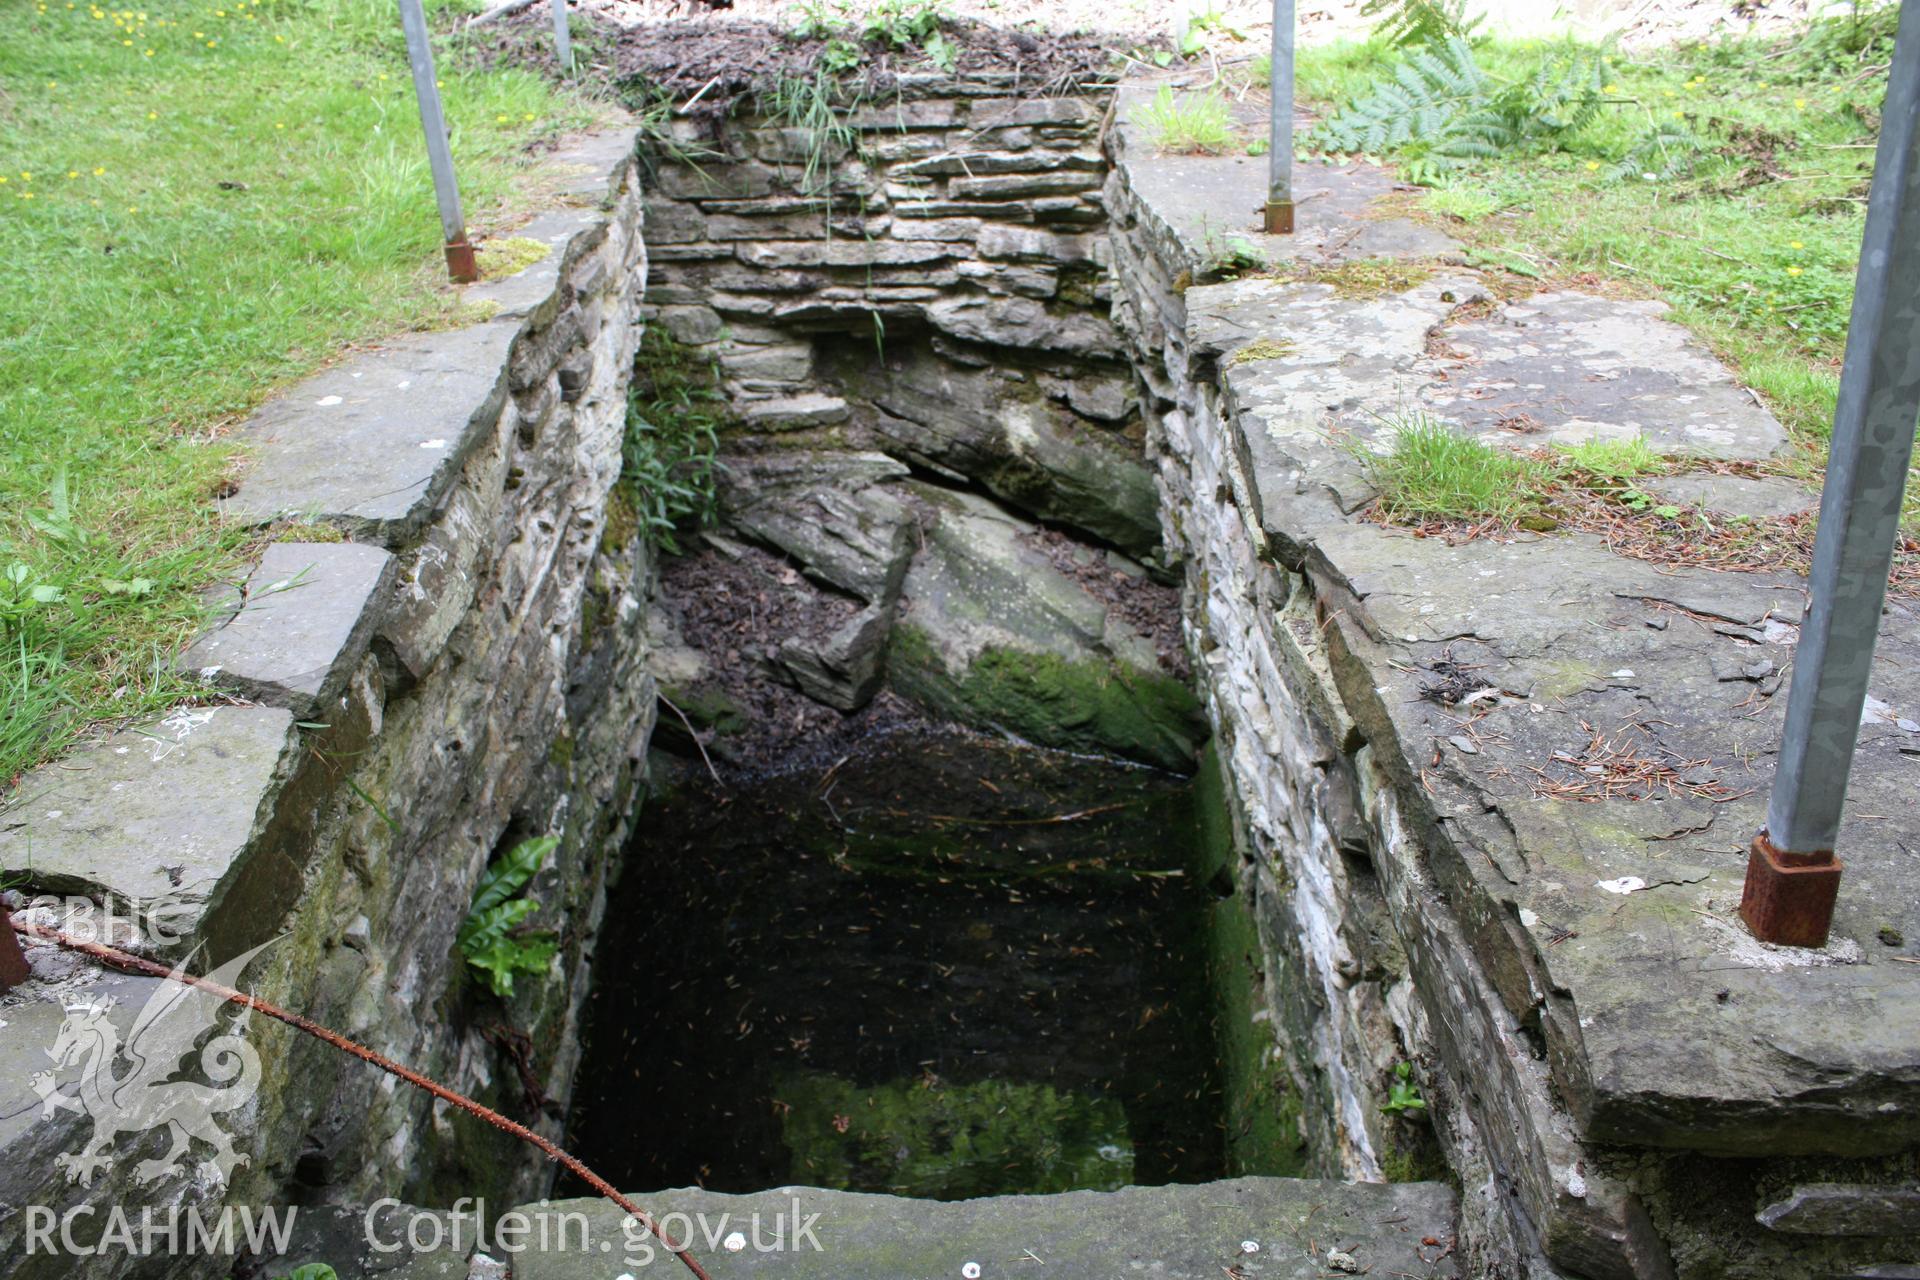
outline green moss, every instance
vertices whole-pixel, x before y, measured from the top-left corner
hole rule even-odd
[[[1244,896],[1233,892],[1210,903],[1206,930],[1208,979],[1223,1100],[1227,1176],[1311,1176],[1316,1171],[1301,1137],[1301,1100],[1286,1069],[1268,1021],[1254,1021],[1261,1007],[1261,949],[1254,919]],[[1203,883],[1219,887],[1231,885],[1238,861],[1218,752],[1203,749],[1196,783],[1196,874]]]
[[[1402,1183],[1451,1180],[1452,1173],[1442,1154],[1430,1127],[1422,1124],[1402,1123],[1397,1125],[1379,1154],[1382,1173],[1389,1182]]]
[[[889,653],[889,675],[899,693],[941,714],[963,722],[1005,729],[1042,745],[1112,753],[1173,769],[1190,770],[1201,730],[1197,700],[1181,681],[1108,662],[1070,661],[1057,655],[988,647],[959,675],[952,674],[926,634],[909,625],[896,626]]]
[[[1225,363],[1229,368],[1252,362],[1285,358],[1292,355],[1297,349],[1294,343],[1263,338],[1250,343],[1234,352]]]
[[[868,1086],[829,1075],[806,1073],[782,1081],[774,1092],[784,1104],[780,1130],[796,1171],[815,1186],[883,1189],[895,1195],[951,1199],[990,1194],[1014,1184],[1031,1194],[1118,1189],[1130,1182],[1133,1169],[1127,1110],[1119,1099],[1056,1089],[1050,1085],[997,1080],[950,1084],[925,1075]]]
[[[1402,293],[1423,283],[1434,274],[1430,263],[1382,257],[1355,260],[1314,270],[1306,278],[1312,282],[1329,285],[1340,298],[1360,300],[1377,298],[1390,293]]]
[[[475,246],[476,260],[483,281],[489,281],[512,276],[549,255],[552,247],[542,242],[528,237],[504,237],[485,241]]]

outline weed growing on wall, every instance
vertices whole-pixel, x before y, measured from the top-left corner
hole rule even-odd
[[[717,502],[719,431],[726,421],[724,397],[719,393],[710,360],[678,344],[661,326],[652,326],[645,333],[630,386],[621,486],[637,514],[640,532],[649,544],[676,555],[681,550],[676,536],[686,526],[698,527],[714,518]]]
[[[1225,97],[1214,91],[1176,95],[1171,86],[1162,86],[1154,98],[1136,106],[1132,114],[1132,121],[1150,134],[1157,149],[1170,154],[1220,154],[1235,149],[1238,139]]]
[[[559,947],[554,931],[525,928],[526,920],[538,910],[538,900],[521,895],[560,842],[557,837],[547,836],[522,841],[489,866],[477,886],[472,905],[456,936],[456,945],[471,967],[482,975],[495,996],[511,997],[516,976],[545,973]]]

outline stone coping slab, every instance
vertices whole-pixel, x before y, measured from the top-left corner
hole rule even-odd
[[[291,766],[294,716],[287,709],[264,706],[179,707],[156,725],[124,729],[26,777],[12,806],[0,815],[0,869],[28,874],[37,891],[95,896],[139,909],[166,955],[181,950],[199,933],[272,816],[274,799]]]
[[[504,321],[447,331],[409,335],[365,352],[300,383],[255,412],[236,435],[254,454],[238,491],[221,504],[227,514],[259,524],[292,515],[338,523],[357,536],[397,545],[409,537],[450,487],[476,431],[500,412],[505,399],[507,353],[519,326]]]
[[[1762,823],[1805,587],[1789,574],[1716,572],[1624,558],[1589,534],[1516,535],[1449,543],[1372,523],[1358,449],[1387,447],[1395,414],[1419,406],[1457,429],[1512,447],[1645,435],[1659,452],[1764,461],[1785,441],[1779,425],[1659,305],[1555,294],[1455,318],[1482,291],[1471,273],[1454,272],[1380,299],[1340,298],[1327,286],[1252,279],[1188,291],[1190,365],[1220,384],[1251,505],[1276,554],[1316,578],[1341,697],[1365,736],[1394,758],[1407,794],[1430,815],[1430,866],[1509,1009],[1542,1040],[1558,1089],[1591,1140],[1753,1154],[1890,1152],[1920,1138],[1920,966],[1903,963],[1920,939],[1920,625],[1913,600],[1890,603],[1871,688],[1883,715],[1864,726],[1840,848],[1847,865],[1832,943],[1821,952],[1776,948],[1753,941],[1735,916],[1750,838]]]
[[[738,1229],[745,1241],[737,1252],[702,1244],[696,1253],[717,1277],[778,1275],[785,1280],[898,1280],[975,1275],[987,1280],[1012,1276],[1099,1280],[1135,1275],[1171,1280],[1303,1280],[1341,1274],[1404,1275],[1440,1280],[1460,1274],[1448,1252],[1454,1235],[1455,1195],[1440,1183],[1358,1184],[1274,1178],[1241,1178],[1213,1183],[940,1202],[809,1188],[785,1188],[749,1195],[726,1195],[693,1188],[638,1195],[635,1200],[659,1221],[682,1214],[721,1238]],[[604,1201],[582,1200],[522,1207],[528,1214],[584,1213],[589,1224],[588,1248],[535,1248],[514,1256],[515,1280],[606,1280],[623,1270],[592,1244],[605,1239],[622,1248],[621,1211]],[[756,1250],[752,1243],[756,1217],[764,1244],[772,1246],[779,1223],[798,1248]],[[639,1275],[680,1266],[662,1252]],[[794,1224],[803,1224],[817,1213],[808,1238]]]
[[[256,700],[306,713],[344,681],[352,659],[364,652],[379,611],[373,607],[393,575],[393,557],[383,549],[362,544],[277,543],[269,545],[248,580],[227,622],[203,635],[179,658],[180,665]]]
[[[1295,162],[1296,231],[1290,236],[1267,235],[1263,223],[1269,169],[1265,156],[1157,155],[1151,134],[1136,122],[1136,112],[1158,92],[1157,86],[1130,84],[1119,91],[1106,145],[1125,182],[1149,215],[1159,220],[1167,247],[1176,247],[1189,266],[1197,269],[1227,250],[1229,241],[1245,243],[1275,265],[1293,261],[1308,265],[1370,257],[1428,257],[1459,253],[1458,242],[1411,219],[1379,214],[1374,202],[1396,188],[1390,171],[1372,163]],[[1242,119],[1243,133],[1265,138],[1265,120]],[[1312,121],[1296,118],[1296,136],[1304,133]]]

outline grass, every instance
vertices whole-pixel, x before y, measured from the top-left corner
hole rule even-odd
[[[1136,105],[1132,114],[1132,122],[1150,134],[1157,150],[1169,154],[1222,154],[1235,149],[1240,144],[1226,99],[1216,91],[1176,95],[1171,86],[1162,86],[1153,99]]]
[[[1514,526],[1543,505],[1543,488],[1552,470],[1536,460],[1488,445],[1472,437],[1459,434],[1425,413],[1409,412],[1382,419],[1392,432],[1388,451],[1378,453],[1358,444],[1353,451],[1378,494],[1376,510],[1387,519],[1416,525],[1434,521],[1490,522],[1503,526]]]
[[[1598,120],[1550,154],[1483,158],[1462,163],[1414,201],[1415,209],[1467,243],[1478,262],[1507,267],[1522,290],[1547,285],[1595,286],[1661,298],[1762,396],[1797,445],[1779,469],[1810,480],[1823,468],[1846,335],[1894,9],[1868,3],[1858,26],[1846,16],[1821,21],[1788,40],[1731,42],[1634,53],[1600,50],[1607,107]],[[1392,66],[1396,51],[1376,41],[1302,50],[1299,95],[1328,109],[1348,101]],[[1702,140],[1703,149],[1678,157],[1672,176],[1613,173],[1652,126],[1670,124]],[[1480,64],[1498,79],[1517,80],[1564,45],[1489,40],[1475,47]],[[1920,533],[1920,483],[1909,483],[1907,528]]]
[[[239,461],[225,431],[274,388],[313,370],[347,344],[459,318],[459,296],[441,283],[438,224],[395,12],[379,0],[150,3],[144,10],[33,0],[14,9],[0,62],[0,222],[10,279],[0,294],[0,566],[27,586],[0,615],[0,788],[96,723],[157,708],[193,692],[167,670],[170,656],[202,618],[201,592],[240,566],[248,534],[219,522],[211,501]],[[535,186],[529,143],[592,122],[596,110],[525,72],[468,70],[443,50],[438,67],[469,219],[476,233]]]

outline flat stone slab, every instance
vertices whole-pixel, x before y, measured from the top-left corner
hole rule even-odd
[[[1196,267],[1218,257],[1232,241],[1247,244],[1273,265],[1291,262],[1318,264],[1373,257],[1434,257],[1460,253],[1459,243],[1411,219],[1381,215],[1373,203],[1396,187],[1393,174],[1379,165],[1358,161],[1337,164],[1315,161],[1295,162],[1296,227],[1292,236],[1267,235],[1263,228],[1269,163],[1263,155],[1188,156],[1156,154],[1151,136],[1133,120],[1136,110],[1158,92],[1155,86],[1128,85],[1120,90],[1108,143],[1135,197],[1156,217],[1189,264]],[[1266,137],[1265,117],[1243,116],[1239,123],[1245,137]],[[1304,134],[1313,121],[1298,116],[1295,134]]]
[[[181,666],[257,700],[303,712],[344,681],[350,662],[363,652],[378,616],[374,604],[392,574],[393,557],[381,548],[360,544],[271,543],[246,583],[237,608],[224,623],[199,638],[178,660]]]
[[[214,909],[237,864],[269,816],[267,800],[283,780],[294,717],[287,709],[261,706],[179,707],[158,723],[126,729],[31,773],[20,786],[15,803],[0,816],[0,869],[28,874],[34,888],[55,893],[104,894],[117,903],[153,908],[180,942],[182,950]]]
[[[1646,481],[1643,488],[1675,505],[1699,507],[1712,512],[1756,519],[1773,519],[1816,511],[1820,501],[1819,493],[1789,480],[1704,473],[1695,473]]]
[[[1418,405],[1459,429],[1505,447],[1644,434],[1660,452],[1764,459],[1785,440],[1780,428],[1658,305],[1548,294],[1458,323],[1452,309],[1477,295],[1472,275],[1437,276],[1395,297],[1344,300],[1324,286],[1251,279],[1188,291],[1190,359],[1215,363],[1250,499],[1278,556],[1319,576],[1322,598],[1351,600],[1327,624],[1342,699],[1369,741],[1389,744],[1420,776],[1410,795],[1433,813],[1441,839],[1429,842],[1430,870],[1514,1017],[1539,1020],[1554,1081],[1590,1141],[1758,1155],[1888,1153],[1920,1139],[1920,965],[1920,898],[1920,607],[1895,599],[1887,611],[1871,689],[1880,709],[1863,729],[1840,846],[1846,867],[1831,945],[1817,952],[1759,944],[1736,917],[1749,840],[1763,821],[1805,587],[1790,575],[1718,572],[1623,558],[1590,534],[1514,535],[1450,543],[1367,521],[1368,486],[1354,449],[1388,447],[1393,415]],[[1698,476],[1694,492],[1718,504],[1729,477]]]
[[[1707,349],[1684,328],[1666,318],[1667,305],[1556,292],[1502,306],[1486,319],[1448,325],[1444,332],[1451,377],[1424,386],[1420,400],[1448,419],[1478,433],[1504,432],[1508,438],[1536,445],[1645,437],[1656,452],[1686,452],[1720,458],[1763,460],[1785,444],[1785,430]]]
[[[696,1254],[717,1277],[776,1275],[786,1280],[919,1280],[976,1275],[985,1280],[1025,1277],[1103,1280],[1135,1275],[1165,1280],[1311,1280],[1343,1274],[1445,1278],[1460,1274],[1446,1250],[1454,1235],[1455,1203],[1452,1191],[1439,1183],[1357,1184],[1272,1178],[1244,1178],[1206,1184],[940,1202],[806,1188],[787,1188],[750,1195],[725,1195],[692,1188],[640,1195],[635,1200],[664,1226],[700,1236]],[[643,1256],[626,1256],[619,1209],[601,1200],[579,1200],[522,1208],[530,1214],[581,1213],[588,1226],[587,1247],[532,1249],[513,1258],[515,1280],[610,1280]],[[680,1265],[661,1252],[644,1275]],[[743,1248],[729,1252],[725,1238],[736,1230]],[[613,1241],[611,1253],[598,1252],[598,1241]],[[785,1247],[773,1247],[781,1223]]]
[[[401,540],[444,495],[480,428],[494,422],[504,403],[506,355],[518,325],[504,321],[399,338],[303,381],[258,409],[238,433],[255,455],[237,493],[221,504],[226,513],[261,524],[287,515],[335,521],[383,542]]]
[[[547,309],[557,309],[559,300],[555,292],[568,247],[574,236],[599,226],[602,220],[595,210],[566,208],[543,213],[505,238],[532,240],[544,245],[549,252],[513,274],[466,287],[462,298],[468,302],[495,305],[494,319],[522,318]],[[487,241],[477,246],[481,269],[487,268]]]

